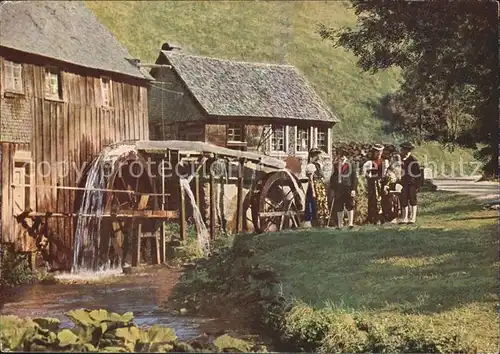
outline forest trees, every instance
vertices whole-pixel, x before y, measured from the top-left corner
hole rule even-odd
[[[333,41],[334,46],[340,46],[354,53],[358,59],[358,65],[364,70],[372,73],[395,66],[402,69],[403,82],[400,90],[385,100],[386,111],[390,112],[392,122],[400,131],[417,139],[433,139],[443,143],[473,146],[477,143],[484,143],[489,145],[480,151],[480,155],[488,160],[485,171],[489,176],[496,172],[498,165],[498,136],[499,132],[498,113],[498,53],[498,4],[493,1],[394,1],[390,2],[351,0],[358,19],[356,26],[334,30],[320,24],[319,33],[322,38]]]

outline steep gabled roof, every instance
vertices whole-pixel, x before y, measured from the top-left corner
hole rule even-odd
[[[313,91],[304,78],[293,66],[232,61],[192,55],[169,51],[161,51],[165,56],[196,99],[210,116],[257,117],[280,118],[336,122],[339,121],[317,94]]]
[[[145,71],[139,69],[125,58],[131,58],[128,52],[85,6],[82,1],[5,1],[0,4],[0,46],[46,57],[88,68],[144,79],[151,79],[150,75]]]

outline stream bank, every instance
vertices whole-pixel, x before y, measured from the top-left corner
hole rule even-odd
[[[262,342],[257,336],[249,334],[245,324],[238,318],[233,316],[229,313],[224,313],[219,316],[198,316],[184,309],[175,312],[169,304],[172,292],[183,272],[183,268],[162,266],[150,266],[139,268],[130,274],[117,273],[97,278],[83,275],[77,276],[66,274],[56,275],[57,283],[53,284],[37,284],[23,285],[9,290],[4,296],[3,302],[0,306],[0,315],[13,315],[23,318],[32,318],[49,317],[59,319],[61,328],[68,328],[73,324],[65,314],[69,311],[81,308],[92,310],[97,309],[103,309],[120,314],[132,312],[134,316],[134,322],[137,327],[147,329],[154,325],[166,326],[174,330],[179,340],[190,340],[203,336],[219,336],[224,334],[258,343]]]
[[[457,328],[454,324],[448,325],[436,319],[409,313],[405,314],[380,313],[376,315],[368,311],[362,311],[341,306],[313,306],[296,298],[292,298],[290,285],[281,283],[280,275],[265,263],[265,254],[287,254],[280,259],[289,257],[291,245],[306,236],[307,230],[287,233],[274,234],[284,243],[280,244],[267,241],[274,235],[239,235],[235,238],[233,246],[219,249],[210,259],[197,262],[196,266],[184,274],[173,291],[171,303],[184,307],[196,313],[211,314],[219,311],[239,311],[239,316],[245,319],[252,330],[258,332],[272,342],[273,348],[278,351],[297,352],[411,352],[417,353],[440,352],[459,352],[466,353],[478,351],[478,343],[462,327]],[[302,276],[307,273],[309,269],[300,269]],[[281,251],[280,247],[285,247],[288,251]],[[317,260],[328,264],[329,260]],[[298,285],[305,286],[305,282]],[[284,293],[283,288],[288,290]]]

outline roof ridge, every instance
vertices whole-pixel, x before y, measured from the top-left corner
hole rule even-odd
[[[161,50],[160,55],[171,63],[179,78],[203,109],[208,116],[219,116],[274,118],[280,118],[315,121],[334,122],[339,120],[329,107],[315,91],[304,75],[296,66],[271,63],[245,62]]]
[[[243,64],[248,64],[256,66],[262,66],[271,67],[275,66],[280,67],[286,67],[296,69],[296,67],[290,64],[267,63],[263,62],[255,62],[238,60],[219,58],[208,56],[202,55],[198,55],[168,51],[162,50],[161,52],[165,54],[166,55],[176,55],[188,57],[201,58],[207,59],[224,62],[229,62]]]
[[[62,63],[69,63],[79,67],[92,68],[100,71],[148,80],[152,79],[152,77],[126,59],[131,54],[128,50],[103,23],[99,21],[96,15],[82,0],[74,1],[25,0],[21,1],[0,2],[0,19],[2,23],[2,29],[0,33],[0,46],[18,51],[56,60]]]

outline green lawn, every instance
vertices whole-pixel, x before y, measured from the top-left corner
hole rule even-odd
[[[495,351],[498,333],[495,306],[497,301],[495,282],[499,264],[497,257],[498,243],[496,236],[497,212],[484,211],[469,197],[442,192],[420,194],[421,204],[420,217],[416,226],[364,226],[351,231],[338,231],[330,229],[266,234],[257,239],[259,252],[255,261],[263,265],[270,265],[278,272],[283,283],[285,293],[305,302],[315,308],[340,307],[372,317],[385,317],[392,322],[403,320],[425,321],[430,320],[436,324],[450,327],[461,326],[478,340],[480,351]]]
[[[465,176],[473,174],[478,175],[482,173],[482,164],[475,159],[472,149],[456,148],[452,151],[445,148],[440,144],[436,142],[429,142],[416,148],[414,152],[415,155],[423,166],[431,168],[434,171],[440,176],[444,177],[449,176]],[[478,163],[480,167],[478,170]]]

